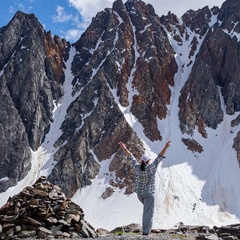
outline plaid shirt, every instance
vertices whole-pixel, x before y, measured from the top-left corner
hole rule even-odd
[[[137,161],[131,153],[130,157],[132,161],[134,167],[135,173],[135,192],[138,194],[142,195],[155,192],[155,174],[157,170],[157,168],[160,162],[164,157],[159,154],[155,160],[150,164],[145,166],[145,171],[142,171]]]

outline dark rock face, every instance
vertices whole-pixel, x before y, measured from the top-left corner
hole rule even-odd
[[[63,64],[62,57],[68,53],[68,44],[58,38],[52,39],[49,33],[46,33],[34,15],[27,15],[17,11],[14,17],[8,25],[1,29],[0,46],[0,67],[2,70],[0,78],[1,98],[2,107],[1,110],[1,137],[0,178],[8,178],[10,180],[0,181],[0,192],[5,191],[8,187],[13,185],[24,177],[30,169],[31,165],[30,146],[32,150],[37,150],[41,144],[52,120],[53,100],[58,101],[62,94],[61,85],[64,79]]]
[[[9,177],[0,182],[0,192],[4,191],[8,188],[16,184],[18,180],[23,178],[27,173],[30,169],[31,165],[30,161],[31,157],[31,154],[29,146],[28,138],[23,124],[17,110],[14,108],[14,104],[6,87],[3,86],[2,81],[0,84],[1,93],[0,98],[1,107],[0,110],[1,115],[0,122],[0,131],[1,135],[0,146],[1,157],[0,164],[0,177]]]
[[[98,14],[81,39],[76,43],[76,47],[79,52],[79,56],[84,56],[84,51],[86,51],[85,43],[89,44],[89,35],[95,33],[95,40],[91,39],[92,48],[96,47],[100,37],[100,43],[89,59],[86,59],[90,64],[85,65],[81,70],[77,69],[78,73],[76,77],[75,89],[84,84],[81,79],[82,72],[93,71],[101,63],[102,69],[104,73],[104,77],[111,88],[117,88],[117,93],[123,106],[129,106],[128,91],[126,86],[129,76],[133,78],[132,84],[138,93],[134,96],[131,111],[143,125],[145,129],[145,133],[151,141],[162,139],[160,134],[157,128],[155,119],[158,117],[162,119],[166,117],[166,104],[169,104],[171,95],[169,85],[174,86],[173,78],[177,68],[174,58],[172,49],[169,43],[166,33],[162,30],[159,19],[150,5],[145,5],[145,3],[140,1],[130,1],[123,5],[122,1],[116,1],[113,5],[113,9]],[[135,68],[134,75],[130,72]],[[74,61],[73,66],[78,64]],[[98,29],[96,33],[96,23]],[[171,65],[171,69],[166,67]],[[102,64],[101,59],[105,61]]]
[[[72,64],[72,70],[74,75],[73,86],[73,94],[78,96],[68,109],[67,115],[61,127],[63,134],[55,144],[57,148],[67,141],[55,156],[55,160],[59,162],[49,177],[50,181],[54,181],[71,196],[79,188],[91,184],[91,180],[99,173],[100,166],[96,159],[101,162],[114,156],[108,170],[116,173],[116,178],[110,183],[115,187],[126,188],[126,193],[132,193],[133,177],[133,171],[126,159],[120,161],[121,155],[118,149],[118,143],[120,139],[127,143],[130,149],[136,152],[143,152],[143,147],[138,137],[126,121],[118,107],[112,92],[116,89],[116,93],[122,106],[129,107],[134,116],[143,124],[145,134],[151,140],[161,140],[161,134],[157,127],[157,118],[162,119],[166,117],[167,111],[166,105],[169,104],[171,95],[170,86],[174,85],[173,78],[177,68],[174,58],[174,53],[171,47],[166,34],[161,27],[160,22],[151,5],[147,5],[141,1],[129,1],[125,5],[119,0],[113,3],[113,9],[107,9],[96,16],[86,31],[75,45],[77,51]],[[137,90],[132,99],[130,97],[132,90],[126,86],[129,78],[132,79],[133,88]],[[72,183],[70,189],[68,185],[69,181]],[[91,112],[88,118],[83,117]],[[76,131],[81,126],[80,130]]]
[[[181,123],[180,127],[182,131],[191,134],[196,125],[204,137],[207,137],[203,126],[210,127],[214,129],[223,121],[224,113],[223,109],[226,108],[226,112],[228,115],[232,115],[240,110],[239,100],[240,102],[239,75],[239,40],[234,36],[234,32],[238,33],[238,25],[239,17],[236,13],[239,8],[239,2],[235,1],[226,1],[225,3],[219,11],[218,19],[221,24],[217,23],[211,27],[205,37],[195,61],[189,78],[182,90],[179,102],[180,111],[179,112],[179,116]],[[236,136],[234,145],[235,149],[238,141],[240,140]],[[222,106],[221,99],[223,95],[224,107]],[[239,155],[237,160],[240,161]]]

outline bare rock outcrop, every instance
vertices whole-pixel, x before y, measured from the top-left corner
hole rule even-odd
[[[240,18],[239,14],[239,1],[229,0],[224,3],[219,11],[218,20],[208,31],[205,37],[195,61],[188,79],[181,91],[181,95],[179,99],[179,105],[180,109],[179,113],[180,127],[183,133],[187,133],[191,135],[196,127],[203,137],[208,137],[207,136],[203,128],[208,127],[216,129],[220,123],[222,123],[224,119],[224,112],[229,115],[232,115],[240,110],[240,98],[239,75],[240,74],[238,61],[240,53],[239,50],[239,42],[236,36],[239,31],[239,22]],[[233,145],[235,149],[239,149],[239,133]],[[239,152],[238,154],[238,160],[240,163]]]
[[[126,188],[127,195],[133,191],[134,178],[130,163],[120,152],[118,146],[118,141],[123,140],[132,152],[141,153],[145,150],[135,131],[130,127],[117,103],[118,102],[130,111],[143,126],[145,135],[152,141],[162,140],[162,136],[158,128],[158,120],[167,117],[167,106],[170,102],[171,94],[170,88],[174,85],[173,77],[177,70],[177,65],[174,58],[174,52],[170,44],[166,33],[161,26],[160,21],[152,6],[141,1],[127,1],[124,5],[122,0],[118,0],[113,3],[113,8],[98,13],[81,37],[74,45],[76,49],[76,54],[72,63],[73,81],[73,94],[77,99],[68,107],[67,114],[61,128],[63,133],[54,145],[60,148],[53,158],[58,162],[48,179],[60,186],[69,197],[73,195],[76,190],[90,184],[92,179],[99,173],[101,162],[112,157],[109,167],[109,172],[114,172],[115,178],[109,180],[112,187]],[[66,184],[71,182],[70,186]]]
[[[65,77],[63,59],[68,59],[68,51],[69,43],[57,37],[52,38],[51,33],[46,33],[43,27],[38,20],[33,14],[26,14],[18,11],[8,25],[0,29],[0,67],[1,71],[0,78],[0,88],[1,92],[0,99],[1,105],[0,130],[1,134],[0,149],[0,192],[4,192],[8,188],[14,185],[25,177],[31,167],[31,155],[30,148],[35,151],[42,143],[53,119],[52,114],[54,106],[54,101],[58,102],[59,98],[63,95],[62,86]]]

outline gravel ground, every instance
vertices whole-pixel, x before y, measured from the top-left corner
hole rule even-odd
[[[152,233],[147,236],[144,236],[138,233],[125,233],[121,235],[109,234],[108,234],[94,238],[86,238],[84,239],[91,240],[158,240],[207,240],[218,240],[222,238],[218,238],[216,234],[202,233],[204,234],[194,233],[185,233],[187,234],[181,233],[177,233],[179,234],[173,233]],[[66,238],[62,239],[61,237],[61,240],[79,240],[84,238]],[[49,240],[53,238],[48,238]]]
[[[199,234],[195,233],[189,234],[191,233],[183,234],[173,234],[161,233],[155,234],[157,233],[151,233],[150,235],[146,236],[145,236],[138,234],[125,234],[117,236],[118,235],[112,235],[100,236],[96,238],[91,238],[89,239],[106,240],[131,240],[129,239],[138,240],[152,240],[150,239],[156,240],[154,239],[163,240],[218,240],[219,238],[214,234]]]

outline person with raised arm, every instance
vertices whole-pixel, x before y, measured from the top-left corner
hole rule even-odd
[[[162,159],[165,158],[164,154],[170,145],[172,141],[168,141],[164,147],[159,153],[157,157],[152,161],[150,157],[144,154],[140,157],[141,161],[141,164],[139,164],[133,154],[129,151],[124,143],[120,141],[119,143],[120,147],[127,155],[127,156],[131,158],[133,164],[135,175],[135,191],[137,194],[138,198],[143,205],[142,228],[142,234],[147,235],[151,233],[153,218],[154,211],[155,191],[155,175],[159,164]]]

